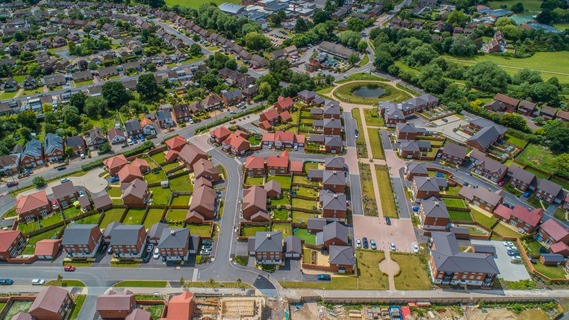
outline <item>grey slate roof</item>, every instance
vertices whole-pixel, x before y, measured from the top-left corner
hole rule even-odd
[[[320,180],[323,176],[324,170],[314,169],[309,169],[308,176],[309,179],[319,178]]]
[[[299,97],[306,100],[307,99],[314,99],[317,95],[317,93],[312,91],[304,90],[298,93],[298,97]]]
[[[421,205],[426,217],[439,218],[449,218],[448,210],[445,203],[435,197],[431,197],[431,198],[421,201]]]
[[[99,228],[99,226],[95,224],[71,224],[65,229],[64,234],[62,240],[62,245],[88,245],[91,232],[94,228]]]
[[[44,142],[45,154],[50,154],[54,152],[54,151],[58,149],[62,151],[64,150],[63,147],[63,138],[57,135],[52,133],[48,133],[45,137]]]
[[[84,141],[82,136],[80,135],[75,135],[77,136],[73,136],[66,139],[66,146],[69,147],[79,147],[84,145]]]
[[[129,225],[124,224],[116,226],[112,231],[111,234],[111,245],[138,245],[138,236],[140,229],[143,229],[145,227],[142,225]]]
[[[323,127],[325,128],[329,128],[334,129],[343,128],[343,126],[340,119],[324,119],[323,122]]]
[[[323,218],[308,218],[307,229],[311,230],[322,231],[325,225],[327,225],[327,220]]]
[[[351,265],[351,266],[355,265],[356,261],[353,248],[350,246],[341,246],[331,245],[329,248],[329,263],[335,265]]]
[[[336,221],[331,223],[324,226],[323,229],[323,241],[325,241],[336,238],[346,243],[348,243],[348,228],[342,224],[340,224],[340,223]]]
[[[103,233],[103,237],[106,238],[111,237],[112,233],[113,230],[117,227],[123,225],[121,222],[115,221],[111,223],[104,229]]]
[[[454,156],[461,159],[465,159],[468,149],[465,147],[455,144],[451,143],[447,143],[441,151],[442,153]]]
[[[412,162],[407,165],[407,171],[408,173],[421,174],[428,174],[428,171],[425,163],[421,162]]]
[[[431,238],[432,237],[435,248],[435,250],[430,250],[437,270],[441,272],[474,272],[500,274],[499,270],[492,256],[488,254],[464,252],[460,251],[454,234],[447,232],[432,232]]]
[[[507,131],[507,128],[498,124],[497,124],[490,120],[481,117],[477,117],[473,119],[468,122],[473,125],[478,126],[482,128],[490,127],[494,127],[499,134],[502,135]]]
[[[162,234],[158,243],[158,247],[164,249],[181,249],[185,248],[188,243],[190,234],[190,230],[186,228],[168,228],[163,230]]]
[[[58,185],[52,187],[53,194],[56,199],[59,199],[72,194],[76,193],[76,191],[74,185],[72,181],[67,181],[69,182],[62,183]]]
[[[140,122],[134,119],[133,119],[126,122],[125,123],[125,130],[128,132],[133,132],[139,130],[141,130]]]
[[[42,145],[40,141],[35,139],[32,139],[25,144],[23,149],[22,152],[22,157],[28,155],[35,158],[41,157],[42,153]]]
[[[254,248],[254,252],[282,252],[282,232],[257,232],[255,237]]]
[[[333,210],[344,211],[347,209],[346,202],[346,195],[342,193],[336,193],[328,189],[320,190],[319,197],[319,202],[321,203],[322,209],[327,210]]]
[[[478,188],[474,189],[469,187],[463,187],[458,194],[464,197],[470,201],[472,201],[474,197],[476,197],[494,206],[501,202],[502,197],[498,194],[491,192],[484,188]]]
[[[540,179],[537,188],[549,194],[551,194],[557,197],[558,197],[560,192],[562,191],[562,187],[559,185],[551,181],[544,179]]]
[[[340,136],[325,136],[324,139],[324,144],[325,146],[336,147],[342,147],[343,145],[343,141]]]
[[[514,164],[511,164],[508,169],[508,171],[512,173],[512,179],[516,179],[522,182],[529,184],[531,184],[536,178],[535,174],[525,170],[518,166]]]
[[[543,257],[545,262],[564,262],[566,259],[563,255],[559,254],[542,254],[541,256]]]
[[[168,224],[159,222],[152,225],[147,234],[149,238],[157,239],[160,238],[165,228],[168,228]]]
[[[300,238],[299,238],[295,236],[289,236],[284,239],[284,252],[287,253],[297,253],[301,254],[302,252],[302,246]]]
[[[500,135],[499,133],[494,126],[490,126],[492,127],[485,127],[480,130],[473,135],[473,136],[468,139],[468,141],[476,141],[485,149],[489,148],[492,144],[498,140]]]
[[[345,161],[343,157],[330,157],[325,159],[325,167],[340,168],[342,168],[343,169],[345,165]]]
[[[496,248],[492,245],[487,245],[475,244],[472,246],[475,253],[481,253],[496,254]]]
[[[346,181],[346,177],[344,173],[345,172],[341,172],[329,170],[324,170],[322,175],[323,183],[326,184],[341,185],[345,185]]]
[[[441,190],[441,188],[446,188],[447,184],[447,180],[443,178],[437,178],[417,176],[414,179],[416,185],[418,190],[420,191],[437,192]]]

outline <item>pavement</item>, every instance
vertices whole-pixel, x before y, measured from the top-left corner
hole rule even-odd
[[[478,240],[472,239],[471,242],[472,245],[478,244],[485,245],[493,245],[496,249],[496,255],[493,257],[500,272],[498,277],[506,281],[512,281],[512,282],[524,280],[530,280],[531,277],[527,270],[525,266],[522,262],[515,264],[511,262],[511,257],[507,255],[507,250],[502,241],[492,241]]]

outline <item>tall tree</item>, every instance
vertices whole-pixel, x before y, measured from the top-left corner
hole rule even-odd
[[[104,99],[108,101],[108,106],[113,109],[118,109],[128,102],[130,100],[130,96],[123,84],[120,82],[115,81],[111,81],[103,84],[102,89],[102,95]]]
[[[137,83],[136,89],[139,94],[143,100],[154,100],[158,98],[162,94],[163,90],[157,83],[155,78],[153,74],[149,73],[140,76]]]

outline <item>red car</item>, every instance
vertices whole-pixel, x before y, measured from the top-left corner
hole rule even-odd
[[[7,183],[7,187],[13,187],[18,185],[20,183],[17,181],[12,181]]]
[[[76,267],[72,266],[65,266],[64,269],[66,272],[72,272],[76,270]]]
[[[499,182],[498,185],[499,186],[501,187],[504,186],[505,182],[505,180],[504,182],[503,180]]]

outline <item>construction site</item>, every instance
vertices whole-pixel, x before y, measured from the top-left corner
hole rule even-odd
[[[200,297],[195,300],[196,308],[194,318],[202,320],[210,319],[247,320],[259,320],[264,319],[263,315],[266,308],[266,299],[263,297],[233,297],[229,298],[217,297]]]

